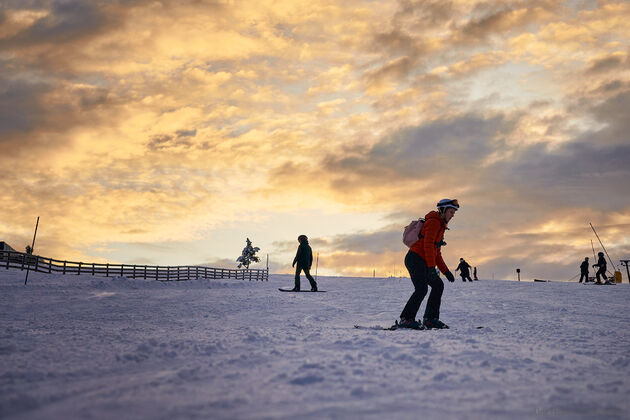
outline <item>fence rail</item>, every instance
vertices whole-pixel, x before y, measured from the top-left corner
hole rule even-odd
[[[261,281],[268,281],[268,269],[228,269],[199,266],[160,266],[89,263],[65,261],[14,251],[0,251],[0,268],[17,268],[23,270],[28,269],[32,271],[44,273],[58,273],[70,275],[88,275],[108,277],[120,277],[151,279],[161,281],[182,281],[200,278],[215,279],[233,278],[238,280]]]

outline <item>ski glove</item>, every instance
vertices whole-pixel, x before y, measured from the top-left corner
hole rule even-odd
[[[454,282],[455,280],[454,275],[449,271],[448,270],[445,274],[446,278],[451,282]]]
[[[429,279],[435,281],[440,280],[439,273],[437,267],[432,267],[430,268],[429,269]]]

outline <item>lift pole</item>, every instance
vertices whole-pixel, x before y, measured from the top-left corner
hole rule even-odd
[[[620,260],[620,263],[624,265],[625,265],[627,272],[629,283],[630,281],[630,268],[629,270],[628,265],[630,261],[630,260]]]
[[[617,269],[612,260],[608,254],[607,251],[604,246],[595,229],[591,223],[589,221],[589,224],[594,232],[602,247],[615,271],[617,271]]]

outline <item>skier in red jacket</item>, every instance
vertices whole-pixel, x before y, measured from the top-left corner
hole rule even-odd
[[[416,329],[449,328],[439,319],[441,300],[444,284],[438,273],[438,269],[445,275],[450,282],[454,282],[454,277],[443,260],[440,249],[444,244],[444,234],[448,223],[459,208],[458,200],[452,199],[442,199],[437,205],[438,211],[431,211],[425,217],[425,221],[420,234],[419,240],[411,246],[405,258],[405,265],[408,270],[415,289],[404,308],[400,316],[399,327]],[[422,324],[414,319],[428,290],[429,285],[431,288]]]

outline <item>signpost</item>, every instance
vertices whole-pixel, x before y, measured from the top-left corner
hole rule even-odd
[[[34,235],[31,247],[30,248],[30,255],[33,255],[34,251],[34,247],[39,220],[39,216],[38,215],[37,220]],[[26,285],[28,280],[28,277],[30,269],[30,259],[28,256],[29,260],[27,266],[27,270],[24,284]]]

